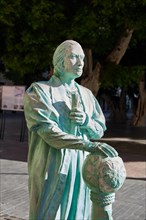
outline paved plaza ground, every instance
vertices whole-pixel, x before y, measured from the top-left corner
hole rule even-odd
[[[127,171],[127,177],[123,186],[116,194],[116,200],[113,206],[113,216],[114,220],[146,220],[146,150],[146,128],[137,128],[131,127],[130,123],[117,125],[109,122],[107,122],[108,129],[101,141],[108,143],[116,148],[123,160]],[[27,129],[25,133],[22,132],[23,125],[23,113],[19,112],[15,113],[9,112],[5,116],[5,126],[3,139],[0,139],[0,209],[0,220],[17,220],[21,219],[28,220],[28,192],[27,183],[28,179],[27,164],[27,153],[28,149],[27,136]],[[0,114],[0,121],[2,118],[2,114]]]

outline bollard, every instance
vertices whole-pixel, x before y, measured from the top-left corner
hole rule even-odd
[[[112,213],[112,205],[115,200],[115,195],[116,191],[120,189],[122,186],[126,178],[126,172],[123,161],[119,156],[113,157],[109,157],[103,158],[103,157],[96,154],[89,154],[86,158],[83,164],[82,170],[82,174],[84,181],[89,188],[91,194],[90,198],[92,202],[91,216],[91,220],[113,220]]]

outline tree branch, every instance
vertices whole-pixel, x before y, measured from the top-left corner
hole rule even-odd
[[[117,43],[116,45],[110,54],[107,56],[106,61],[107,62],[111,62],[117,64],[119,64],[127,49],[130,41],[132,37],[132,35],[134,31],[134,29],[126,29],[124,33],[120,36],[120,38]]]

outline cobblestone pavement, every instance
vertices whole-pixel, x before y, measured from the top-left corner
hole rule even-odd
[[[146,220],[146,160],[145,148],[146,146],[145,134],[145,130],[140,128],[138,129],[130,129],[124,125],[120,128],[114,127],[109,124],[109,130],[102,140],[103,142],[107,142],[113,146],[118,150],[119,154],[123,159],[127,172],[127,178],[123,186],[116,194],[116,200],[113,206],[113,216],[114,220]],[[27,163],[27,152],[28,148],[27,143],[27,136],[25,135],[24,141],[20,141],[21,125],[22,120],[22,116],[19,112],[19,114],[13,114],[13,117],[9,116],[6,122],[5,135],[3,140],[0,140],[0,150],[1,154],[0,159],[0,220],[28,220],[28,191],[27,184],[28,180]]]
[[[27,185],[28,177],[27,168],[27,164],[28,163],[24,162],[9,160],[5,160],[1,159],[0,161],[1,173],[1,209],[0,213],[3,217],[3,215],[8,215],[2,218],[7,219],[8,217],[9,216],[13,216],[17,217],[21,219],[28,219],[28,190]],[[14,218],[15,217],[11,218],[14,219]]]
[[[1,217],[0,215],[0,220],[23,220],[25,219],[14,217],[16,216],[3,215]]]
[[[28,178],[26,168],[26,163],[22,162],[13,161],[5,160],[1,160],[1,166],[3,171],[2,176],[3,174],[1,189],[2,187],[1,194],[1,209],[0,220],[28,220],[28,201],[27,180]],[[145,212],[145,207],[146,193],[145,191],[146,183],[144,180],[134,179],[127,178],[125,183],[121,190],[116,193],[116,200],[113,206],[113,218],[116,220],[146,220]]]

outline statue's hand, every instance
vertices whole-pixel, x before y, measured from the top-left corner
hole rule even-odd
[[[118,152],[112,147],[109,145],[105,143],[93,142],[93,144],[95,144],[91,151],[89,152],[94,153],[96,153],[104,157],[116,157],[118,156]]]
[[[85,112],[77,110],[78,109],[75,109],[71,111],[70,114],[69,118],[75,123],[77,123],[79,125],[83,125],[85,123],[86,119],[86,117],[87,117]]]

